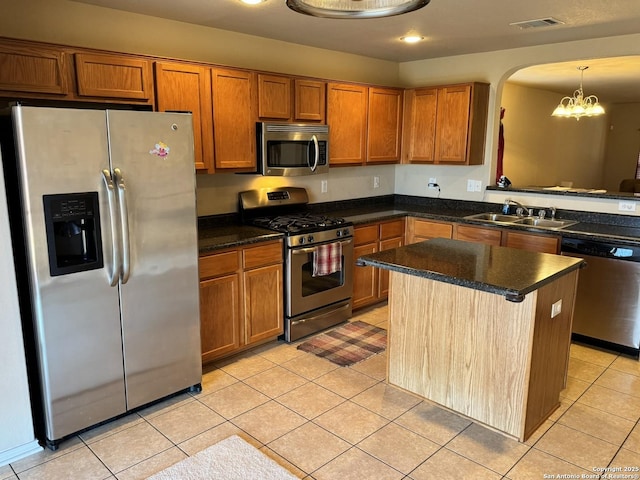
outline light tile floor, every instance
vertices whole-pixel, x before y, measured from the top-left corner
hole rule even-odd
[[[242,437],[301,478],[321,480],[330,479],[497,479],[596,478],[597,469],[619,467],[633,479],[640,473],[640,364],[638,360],[575,344],[571,348],[568,386],[562,393],[561,406],[526,443],[520,443],[384,384],[386,355],[380,354],[351,367],[340,367],[282,342],[273,342],[245,354],[218,363],[206,370],[201,394],[183,394],[84,433],[63,443],[57,452],[45,451],[0,468],[0,479],[115,479],[127,480],[142,479],[235,433]],[[359,312],[355,318],[386,328],[386,305]]]

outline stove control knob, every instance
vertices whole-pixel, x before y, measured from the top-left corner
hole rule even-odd
[[[343,233],[342,231],[338,229],[336,232],[336,236],[339,237],[340,237],[344,234]]]
[[[342,231],[342,235],[344,236],[348,236],[350,233],[349,229],[347,228],[346,228]]]
[[[309,235],[308,238],[308,242],[313,242],[314,240],[314,239],[313,235]]]
[[[305,243],[305,239],[304,237],[300,237],[299,240],[299,244],[301,244],[301,245]]]

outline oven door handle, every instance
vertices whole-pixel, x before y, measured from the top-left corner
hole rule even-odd
[[[294,254],[306,254],[315,252],[317,249],[317,247],[312,247],[308,248],[295,248],[291,250],[293,255]],[[344,246],[352,243],[353,239],[351,237],[350,239],[343,241],[339,242],[341,246]]]

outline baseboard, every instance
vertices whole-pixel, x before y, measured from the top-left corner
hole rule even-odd
[[[11,463],[36,453],[43,449],[37,441],[33,440],[34,441],[0,452],[0,467]]]

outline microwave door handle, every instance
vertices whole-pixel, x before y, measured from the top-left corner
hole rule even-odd
[[[109,285],[114,288],[118,283],[119,278],[121,274],[120,259],[119,239],[117,231],[118,227],[117,220],[116,199],[114,182],[110,170],[104,169],[102,173],[107,192],[111,234],[112,258],[112,263],[111,270],[108,274]]]
[[[313,141],[314,145],[314,154],[315,154],[313,166],[310,166],[311,171],[314,172],[316,169],[318,165],[319,157],[319,146],[318,141],[316,135],[312,135],[312,137],[311,141]]]
[[[121,170],[115,167],[114,172],[115,182],[118,193],[118,201],[120,209],[120,217],[122,241],[122,271],[121,278],[122,284],[126,284],[129,278],[130,272],[130,241],[129,234],[128,213],[125,182]]]

